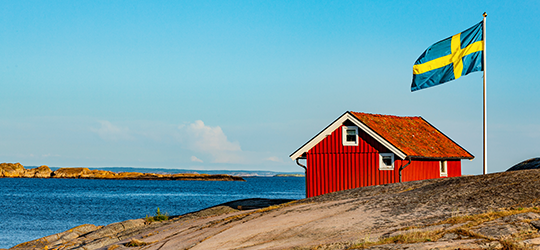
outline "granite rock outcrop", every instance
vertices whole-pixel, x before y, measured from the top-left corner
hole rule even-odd
[[[42,165],[42,166],[35,168],[26,170],[25,173],[24,177],[31,178],[49,178],[51,175],[53,171],[47,166],[46,165]]]
[[[506,171],[514,171],[532,169],[539,169],[540,167],[540,157],[535,157],[537,158],[532,158],[519,163],[513,166]]]
[[[0,177],[19,177],[23,176],[25,172],[25,168],[19,163],[1,163],[0,166]]]
[[[135,180],[185,180],[208,181],[246,181],[241,177],[221,174],[217,175],[199,174],[159,174],[151,173],[123,172],[117,173],[104,170],[91,170],[88,168],[60,168],[53,172],[49,167],[44,165],[36,168],[26,169],[19,163],[0,163],[0,178],[59,178],[82,179],[112,179]]]
[[[57,178],[87,178],[91,176],[90,173],[92,172],[87,168],[60,168],[52,173],[50,177]]]

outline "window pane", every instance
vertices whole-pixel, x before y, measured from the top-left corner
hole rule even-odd
[[[354,129],[347,129],[346,132],[346,138],[347,142],[356,142],[356,130]]]
[[[390,156],[383,156],[383,160],[382,158],[383,163],[387,166],[391,166],[392,164],[392,157]]]

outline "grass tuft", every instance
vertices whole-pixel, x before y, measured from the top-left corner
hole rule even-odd
[[[366,240],[360,243],[358,243],[350,247],[349,249],[362,249],[367,248],[372,246],[388,244],[405,244],[412,243],[431,242],[436,241],[441,238],[444,234],[444,230],[437,230],[433,231],[415,231],[407,233],[401,234],[386,238],[381,239],[377,241],[373,242]]]
[[[471,238],[484,239],[486,239],[491,240],[489,239],[483,235],[476,233],[472,231],[467,228],[463,227],[452,230],[448,231],[459,235]]]
[[[145,246],[151,244],[151,243],[146,242],[139,240],[136,239],[132,239],[131,241],[125,244],[125,246],[130,247],[136,247]]]
[[[534,249],[523,245],[519,244],[514,240],[510,239],[504,239],[498,241],[503,245],[502,250],[525,250]]]
[[[382,244],[393,243],[405,244],[408,243],[429,242],[437,240],[443,236],[443,231],[441,230],[437,230],[433,231],[415,231],[390,237],[388,238],[382,239]]]
[[[509,210],[491,211],[485,213],[479,214],[467,215],[459,216],[455,216],[436,224],[455,224],[468,222],[472,222],[471,226],[475,226],[483,223],[504,217],[517,214],[529,212],[534,212],[539,208],[535,207],[531,207],[525,208],[520,207],[518,208]]]
[[[153,216],[149,216],[147,215],[145,219],[147,222],[162,221],[167,221],[169,218],[168,213],[161,213],[159,208],[158,206],[156,214]]]

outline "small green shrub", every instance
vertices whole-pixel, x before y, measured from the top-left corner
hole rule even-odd
[[[155,215],[150,217],[150,216],[147,215],[145,219],[148,222],[161,221],[165,221],[169,219],[168,213],[161,213],[159,207],[158,207]]]

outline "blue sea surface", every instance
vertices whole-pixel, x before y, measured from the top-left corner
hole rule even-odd
[[[153,215],[158,207],[170,215],[180,215],[238,199],[261,198],[301,199],[305,197],[305,179],[297,177],[261,177],[257,178],[245,178],[247,182],[229,181],[186,181],[128,180],[50,179],[8,178],[0,178],[0,248],[8,248],[18,244],[64,231],[82,224],[106,225],[111,223]]]

